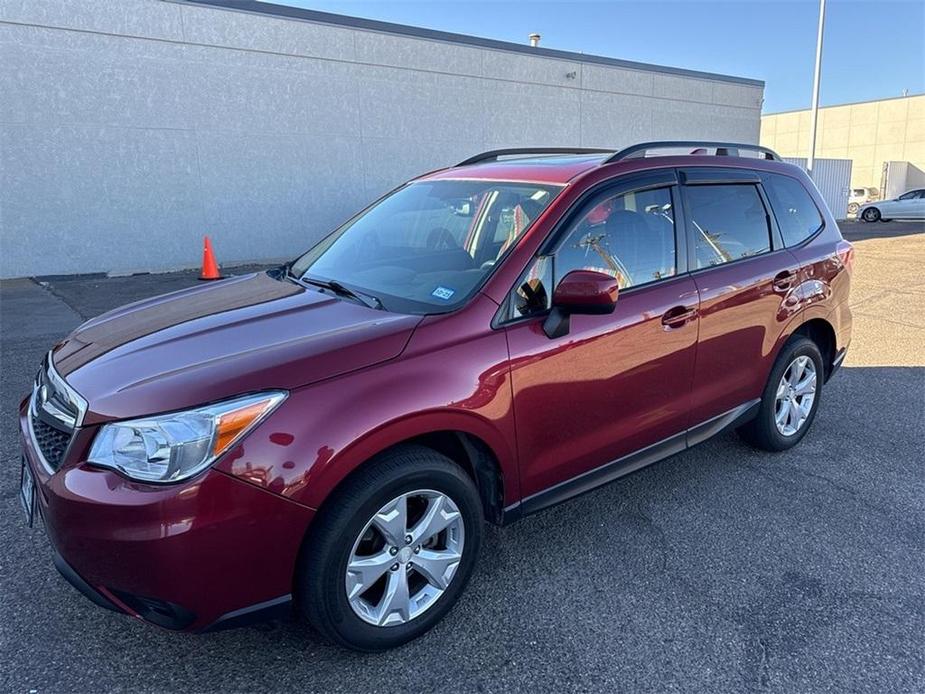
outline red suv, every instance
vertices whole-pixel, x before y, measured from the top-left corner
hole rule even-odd
[[[798,444],[813,423],[824,385],[843,360],[852,329],[848,300],[852,251],[809,178],[769,150],[748,144],[670,142],[641,144],[621,151],[506,150],[489,152],[411,181],[377,201],[289,265],[138,302],[87,322],[50,351],[19,414],[24,457],[21,496],[28,515],[41,514],[61,572],[93,602],[170,629],[196,631],[229,627],[296,608],[322,633],[347,647],[373,651],[401,644],[431,628],[459,598],[478,556],[484,520],[501,525],[604,484],[734,427],[755,447],[779,452]]]

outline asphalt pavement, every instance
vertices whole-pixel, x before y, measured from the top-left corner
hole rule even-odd
[[[823,390],[820,411],[811,431],[796,450],[776,455],[751,451],[732,432],[574,500],[502,529],[489,528],[477,572],[458,606],[428,635],[393,652],[359,656],[325,643],[309,627],[290,621],[200,636],[170,633],[95,607],[57,575],[42,528],[25,528],[17,496],[19,463],[15,410],[47,348],[81,321],[123,303],[195,283],[195,274],[27,279],[0,283],[0,387],[0,690],[5,692],[206,691],[594,691],[784,692],[925,691],[925,229],[922,224],[845,224],[842,229],[857,248],[852,297],[856,331],[844,368]]]

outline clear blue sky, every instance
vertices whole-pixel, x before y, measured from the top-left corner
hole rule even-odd
[[[619,58],[761,79],[766,82],[764,112],[809,108],[818,12],[818,0],[740,0],[724,2],[618,0],[614,1],[546,1],[540,0],[463,2],[456,0],[275,0],[279,3],[331,12],[522,43],[535,31],[542,35],[542,46]],[[899,96],[905,88],[912,94],[925,92],[925,3],[921,0],[828,0],[820,103],[826,105]]]

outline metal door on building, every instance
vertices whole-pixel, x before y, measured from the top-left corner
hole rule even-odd
[[[810,175],[835,219],[845,219],[847,215],[847,209],[850,187],[852,168],[852,160],[846,159],[814,159],[814,172]],[[785,161],[806,170],[806,158],[784,158]]]

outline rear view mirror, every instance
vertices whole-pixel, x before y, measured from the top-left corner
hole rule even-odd
[[[565,275],[554,290],[552,300],[552,309],[543,326],[544,331],[549,338],[561,337],[569,332],[569,317],[573,314],[608,314],[614,311],[618,295],[619,285],[616,279],[605,273],[587,270],[575,270]]]
[[[468,198],[461,198],[461,199],[450,201],[449,206],[453,214],[457,216],[470,217],[473,213],[473,206],[472,201]]]

